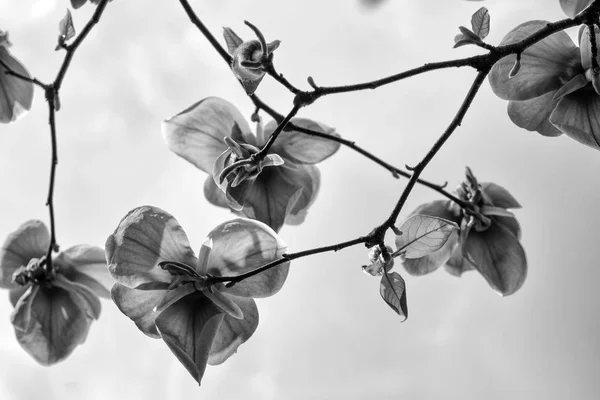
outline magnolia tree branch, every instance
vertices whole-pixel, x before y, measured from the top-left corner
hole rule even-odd
[[[394,178],[398,178],[401,176],[407,178],[411,178],[411,173],[396,167],[386,162],[355,144],[355,142],[339,137],[301,127],[290,121],[285,129],[297,131],[308,135],[320,137],[337,142],[363,155],[391,172]],[[459,199],[451,193],[444,190],[447,185],[447,181],[444,185],[435,184],[420,178],[416,181],[422,185],[432,189],[463,207],[469,207],[466,203]],[[257,109],[262,109],[277,121],[281,121],[284,117],[265,103],[254,94],[250,96]]]
[[[501,46],[486,45],[487,54],[453,60],[431,63],[396,74],[373,81],[357,84],[341,86],[320,87],[315,84],[313,78],[308,78],[313,91],[299,91],[272,67],[267,72],[277,81],[294,94],[294,108],[285,118],[263,102],[255,95],[249,95],[257,108],[264,110],[279,122],[277,134],[287,127],[304,133],[328,138],[350,147],[392,172],[396,176],[401,175],[410,178],[390,215],[383,223],[371,231],[369,235],[338,244],[286,255],[250,272],[236,276],[210,277],[209,283],[227,282],[230,287],[237,282],[291,260],[302,257],[329,251],[336,251],[343,248],[362,243],[369,247],[377,245],[384,249],[385,232],[394,226],[401,211],[416,183],[421,182],[419,176],[461,123],[492,66],[501,59],[511,54],[520,54],[530,46],[555,33],[578,25],[595,23],[600,9],[600,0],[574,18],[569,18],[550,23],[540,30],[518,42]],[[427,72],[442,69],[466,66],[476,69],[478,73],[459,109],[446,129],[419,163],[407,173],[392,166],[345,140],[336,139],[332,136],[299,128],[289,121],[301,107],[309,105],[321,97],[331,94],[345,93],[376,88]],[[187,0],[180,0],[187,14],[213,46],[222,55],[227,52],[199,20]],[[462,206],[466,205],[443,190],[443,186],[428,184],[427,186],[445,195]],[[261,152],[266,152],[278,136],[274,133]],[[231,58],[228,54],[224,59],[231,67]]]
[[[228,287],[232,287],[238,282],[277,266],[289,261],[303,257],[331,251],[337,252],[338,251],[348,247],[367,242],[369,238],[367,237],[360,237],[355,239],[328,246],[321,247],[294,253],[283,254],[282,257],[256,269],[250,271],[246,273],[235,276],[210,276],[206,282],[207,285],[212,285],[218,283],[229,282],[225,285]]]
[[[411,177],[392,212],[386,221],[378,227],[374,229],[370,235],[374,241],[366,243],[369,246],[378,244],[382,246],[386,231],[394,225],[410,193],[414,187],[419,176],[445,143],[450,137],[457,127],[461,125],[462,121],[490,70],[485,70],[478,73],[459,109],[450,124],[421,161],[421,162],[414,167]]]
[[[278,136],[284,129],[291,119],[297,114],[301,107],[298,105],[294,105],[294,107],[282,121],[280,121],[267,142],[263,147],[255,156],[260,159],[265,157],[271,147],[274,143]]]
[[[411,174],[384,161],[359,146],[353,141],[348,140],[335,136],[301,127],[289,122],[284,129],[297,131],[306,134],[320,137],[337,142],[344,146],[348,147],[378,164],[391,172],[394,178],[404,177],[409,179]],[[231,67],[232,58],[201,21],[187,0],[179,0],[189,18],[226,62],[229,67]],[[442,185],[432,183],[423,179],[418,179],[418,183],[432,189],[463,207],[467,207],[467,205],[449,192],[445,191],[446,183]],[[255,93],[249,96],[258,110],[263,110],[279,123],[284,120],[284,116],[272,108],[260,99]],[[276,72],[275,68],[271,64],[272,68],[267,69],[267,73],[293,93],[297,94],[301,92],[284,78],[283,75]]]
[[[70,65],[73,57],[77,49],[85,39],[94,26],[98,23],[107,5],[108,0],[101,0],[91,18],[80,33],[71,44],[66,46],[66,54],[62,64],[56,77],[53,84],[57,93],[60,90],[63,80]]]
[[[0,59],[0,63],[7,69],[6,73],[15,77],[32,83],[43,89],[48,106],[49,114],[49,121],[52,148],[49,184],[46,205],[49,209],[50,229],[50,243],[46,255],[46,261],[44,267],[47,273],[51,273],[53,268],[52,259],[52,251],[56,252],[60,250],[56,239],[56,234],[53,197],[56,172],[56,168],[58,164],[58,152],[55,113],[60,109],[59,90],[61,86],[76,51],[92,29],[99,21],[106,7],[109,0],[101,0],[97,6],[93,15],[80,33],[70,45],[65,46],[66,54],[55,79],[52,83],[46,84],[35,78],[30,78],[19,74],[14,71]]]

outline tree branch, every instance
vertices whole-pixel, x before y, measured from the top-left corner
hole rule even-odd
[[[463,119],[485,79],[489,71],[484,70],[478,73],[459,109],[450,124],[421,161],[413,170],[410,178],[397,203],[389,217],[381,225],[374,229],[370,235],[376,240],[366,243],[368,247],[378,244],[382,244],[387,230],[395,224],[399,214],[403,207],[418,178],[425,168],[450,137],[457,127],[461,125]]]
[[[360,237],[352,240],[328,246],[316,248],[295,253],[284,254],[282,257],[256,269],[236,276],[211,276],[206,283],[209,285],[213,285],[222,282],[230,282],[225,286],[232,287],[236,283],[265,271],[289,261],[311,255],[332,251],[336,252],[345,248],[366,242],[369,237]]]

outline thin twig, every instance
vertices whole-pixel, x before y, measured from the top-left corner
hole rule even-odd
[[[77,49],[92,29],[99,21],[107,5],[108,0],[101,0],[91,18],[80,33],[70,45],[66,46],[66,54],[62,64],[56,77],[53,84],[54,87],[57,93],[60,89],[65,76],[74,55]]]
[[[211,285],[222,282],[230,282],[225,286],[230,287],[236,283],[289,261],[311,255],[333,251],[335,252],[368,241],[368,237],[360,237],[352,240],[328,246],[316,248],[294,253],[284,254],[282,257],[256,269],[250,271],[246,273],[235,276],[213,276],[205,283]]]
[[[55,79],[52,84],[46,84],[35,78],[30,78],[19,74],[14,71],[0,59],[0,63],[7,69],[6,73],[34,84],[44,89],[45,97],[48,105],[49,115],[49,121],[52,148],[49,184],[46,205],[49,209],[50,229],[50,243],[46,255],[46,261],[44,267],[46,273],[51,274],[53,269],[52,252],[56,252],[60,250],[56,239],[56,226],[54,212],[54,203],[53,198],[55,182],[56,170],[58,163],[57,133],[56,130],[56,118],[55,114],[58,109],[59,95],[59,90],[76,51],[92,29],[99,21],[104,11],[109,0],[101,0],[91,18],[80,33],[70,45],[65,46],[66,54]]]
[[[206,27],[198,17],[192,8],[187,0],[179,0],[189,18],[194,25],[201,31],[204,36],[221,56],[230,68],[232,63],[232,58],[229,54],[212,34]]]
[[[259,160],[263,158],[267,155],[269,150],[274,143],[278,136],[284,129],[289,122],[297,113],[301,107],[300,105],[295,105],[292,109],[284,119],[278,123],[278,125],[269,138],[267,142],[260,151],[255,154],[255,157]]]
[[[374,229],[371,234],[374,238],[374,242],[367,242],[368,245],[382,244],[385,236],[385,232],[395,224],[399,214],[403,207],[418,178],[425,168],[450,137],[457,127],[461,125],[463,119],[485,79],[489,71],[479,71],[467,94],[455,116],[446,129],[421,161],[413,170],[412,175],[402,193],[389,217],[381,225]]]
[[[52,148],[50,172],[49,184],[46,205],[49,209],[50,225],[50,230],[51,234],[50,241],[46,256],[46,267],[48,272],[52,271],[52,252],[55,251],[55,252],[59,251],[59,247],[57,243],[55,229],[54,207],[53,198],[54,188],[56,169],[58,162],[57,140],[55,114],[56,107],[53,87],[48,87],[45,92],[45,97],[48,104],[49,116],[49,122],[51,137],[51,144]]]

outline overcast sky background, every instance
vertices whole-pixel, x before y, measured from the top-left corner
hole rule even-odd
[[[600,153],[564,137],[548,138],[514,127],[506,113],[506,102],[495,97],[486,82],[463,123],[425,172],[424,178],[457,186],[468,164],[481,181],[493,181],[508,188],[524,207],[518,211],[530,272],[521,291],[501,299],[475,271],[458,279],[441,270],[420,279],[406,275],[410,317],[404,324],[379,297],[379,279],[362,274],[361,265],[367,263],[367,250],[362,246],[294,261],[285,287],[274,297],[258,301],[261,322],[254,336],[222,366],[208,368],[200,388],[163,342],[146,337],[110,301],[104,300],[102,317],[92,325],[88,339],[66,361],[49,368],[40,366],[18,346],[9,317],[12,309],[6,293],[0,301],[0,398],[4,400],[51,399],[363,399],[597,399],[600,392],[600,326],[598,221]],[[128,210],[141,205],[156,205],[174,214],[197,250],[211,228],[231,217],[229,212],[209,206],[202,193],[205,174],[168,151],[161,136],[160,122],[206,96],[220,96],[236,104],[248,120],[254,107],[220,57],[188,20],[178,1],[115,0],[77,53],[61,90],[62,109],[57,115],[59,158],[55,195],[58,240],[63,249],[82,242],[101,246]],[[451,0],[391,0],[372,10],[357,1],[193,0],[192,6],[219,40],[223,26],[231,27],[245,40],[253,37],[244,20],[259,26],[268,39],[283,41],[275,56],[276,68],[302,89],[309,74],[321,85],[349,84],[379,78],[426,63],[477,54],[477,48],[451,49],[458,25],[469,26],[471,14],[484,4],[491,13],[490,44],[497,44],[508,30],[529,19],[563,19],[558,0],[492,0],[480,3]],[[470,69],[434,72],[367,92],[325,97],[298,114],[333,126],[345,137],[395,165],[416,164],[448,124],[476,74]],[[302,226],[285,226],[280,233],[292,252],[327,245],[364,235],[387,217],[406,183],[350,149],[341,148],[335,156],[320,164],[322,183],[320,195]],[[27,219],[48,219],[45,203],[49,173],[50,141],[44,96],[38,89],[32,111],[16,124],[0,126],[0,241]],[[46,82],[53,79],[65,54],[54,51],[58,23],[70,3],[66,0],[28,0],[1,4],[0,29],[10,31],[13,52],[35,76]],[[292,96],[267,76],[256,93],[283,114],[292,108]],[[440,198],[434,191],[417,186],[407,203],[403,216],[422,203]],[[72,14],[79,32],[95,8],[89,4]]]

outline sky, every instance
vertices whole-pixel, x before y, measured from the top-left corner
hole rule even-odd
[[[413,277],[396,267],[406,280],[410,316],[405,323],[379,298],[379,279],[364,274],[360,267],[368,262],[368,250],[361,246],[293,261],[285,287],[274,297],[258,300],[260,324],[252,338],[221,366],[208,367],[200,388],[161,340],[147,338],[108,300],[103,300],[102,317],[92,325],[87,341],[66,360],[52,367],[41,367],[21,349],[14,336],[7,293],[0,301],[0,396],[3,400],[56,399],[321,399],[597,399],[600,392],[600,302],[596,299],[600,251],[597,241],[600,154],[566,137],[546,138],[513,126],[506,113],[506,102],[494,96],[486,82],[461,125],[425,171],[422,177],[454,187],[462,180],[465,165],[470,166],[480,181],[493,181],[507,188],[524,207],[516,212],[523,230],[522,242],[528,257],[528,279],[518,293],[502,299],[473,271],[457,279],[441,269],[425,277]],[[166,149],[159,123],[207,96],[218,96],[234,103],[249,120],[254,107],[220,57],[190,22],[177,1],[115,0],[76,54],[61,91],[62,108],[57,115],[59,161],[55,191],[57,239],[62,248],[84,243],[102,246],[127,211],[144,204],[164,208],[178,219],[196,250],[213,227],[233,216],[228,211],[210,206],[203,196],[204,173]],[[267,39],[283,41],[275,56],[275,67],[297,86],[308,90],[307,76],[326,86],[368,81],[431,62],[478,54],[476,47],[451,48],[459,25],[468,26],[471,14],[484,4],[491,14],[490,44],[497,44],[516,24],[534,19],[556,20],[564,18],[557,0],[491,0],[487,2],[390,0],[370,9],[358,1],[192,0],[191,5],[219,40],[223,26],[233,28],[244,40],[253,37],[244,19],[261,28]],[[371,91],[329,96],[300,111],[299,115],[333,126],[343,136],[397,166],[416,164],[450,122],[476,73],[466,68],[429,73]],[[322,174],[321,191],[303,226],[286,226],[279,232],[293,253],[363,236],[387,217],[406,183],[353,151],[342,147],[337,154],[319,165]],[[49,220],[45,205],[50,159],[50,139],[43,93],[38,90],[32,110],[15,124],[0,126],[0,241],[28,219]],[[2,4],[0,29],[10,31],[13,52],[39,80],[52,81],[64,55],[54,51],[58,23],[70,3],[66,0],[32,0]],[[283,114],[292,109],[292,95],[267,76],[256,93]],[[436,192],[418,186],[412,193],[400,218],[422,203],[441,198]],[[95,8],[88,4],[72,14],[79,31]]]

